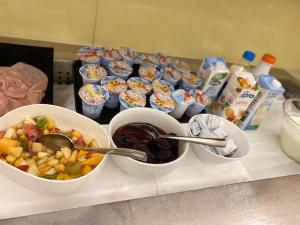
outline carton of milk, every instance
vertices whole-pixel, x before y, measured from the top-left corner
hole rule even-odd
[[[279,96],[283,94],[285,90],[277,79],[271,75],[260,75],[258,79],[259,92],[255,99],[250,105],[247,110],[244,114],[240,121],[238,125],[241,129],[248,130],[253,130],[257,129],[269,110],[274,100]]]
[[[218,115],[234,123],[234,124],[238,124],[239,120],[240,120],[247,109],[258,93],[258,88],[257,83],[254,77],[250,72],[243,71],[241,72],[232,74],[231,78],[217,102],[213,107],[213,112]]]
[[[229,74],[229,70],[223,58],[210,57],[206,57],[202,63],[198,71],[198,76],[202,76],[204,78],[205,82],[203,82],[203,84],[201,88],[205,93],[213,99],[215,99],[218,95],[224,84]]]

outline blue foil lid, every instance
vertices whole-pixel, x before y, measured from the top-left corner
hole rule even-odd
[[[259,78],[258,82],[260,87],[266,89],[273,91],[279,92],[284,94],[285,90],[282,86],[282,85],[274,76],[270,75],[260,75]]]

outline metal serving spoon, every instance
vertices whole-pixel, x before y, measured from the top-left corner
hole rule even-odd
[[[155,127],[154,128],[151,124],[143,123],[132,123],[127,125],[135,128],[140,129],[146,132],[153,137],[154,140],[159,138],[175,140],[181,141],[190,142],[198,144],[213,146],[218,147],[225,147],[226,145],[226,141],[225,139],[213,138],[206,138],[190,137],[171,135],[165,135],[161,134],[157,131]]]
[[[95,152],[103,154],[111,154],[116,155],[125,156],[145,162],[147,161],[147,156],[145,152],[137,150],[125,148],[96,148],[82,147],[75,144],[72,140],[72,139],[67,136],[63,134],[55,133],[52,133],[48,134],[44,134],[35,141],[39,142],[48,148],[56,152],[57,151],[64,147],[68,147],[71,149],[81,149],[86,151]]]

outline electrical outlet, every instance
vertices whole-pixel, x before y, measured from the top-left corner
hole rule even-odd
[[[73,62],[72,60],[60,59],[55,59],[54,62],[54,81],[60,83],[66,83],[68,84],[73,82]]]

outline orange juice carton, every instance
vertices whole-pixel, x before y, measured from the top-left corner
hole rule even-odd
[[[257,83],[252,73],[243,71],[243,72],[236,73],[232,74],[232,76],[224,90],[217,102],[213,107],[213,112],[218,115],[223,117],[232,122],[238,125],[238,123],[244,114],[247,109],[259,92]]]

